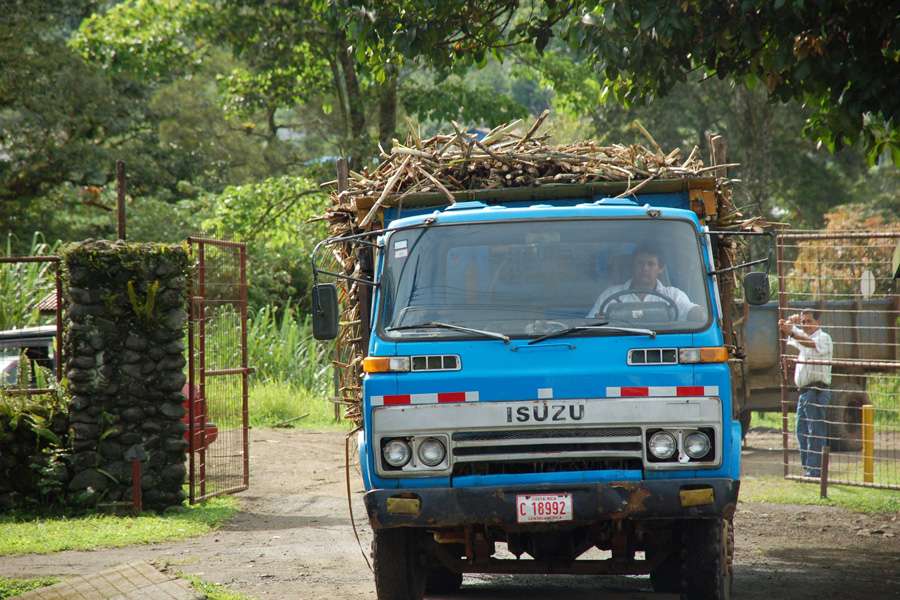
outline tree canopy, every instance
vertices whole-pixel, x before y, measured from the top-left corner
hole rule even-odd
[[[378,44],[390,40],[403,55],[425,57],[437,67],[448,68],[462,60],[482,62],[488,52],[502,53],[503,49],[530,46],[542,53],[553,39],[562,40],[602,77],[606,95],[622,103],[646,102],[670,93],[676,84],[685,82],[692,73],[734,81],[751,88],[762,87],[773,102],[795,100],[810,108],[804,131],[834,150],[862,139],[872,161],[888,150],[900,164],[900,98],[888,92],[900,78],[900,4],[870,0],[822,1],[800,0],[685,0],[661,3],[654,0],[574,0],[568,1],[504,0],[470,3],[463,0],[405,0],[389,3],[349,0],[357,8],[356,31],[365,44]]]
[[[303,302],[310,282],[304,254],[322,231],[307,222],[325,201],[317,182],[334,178],[334,158],[348,156],[355,170],[371,164],[411,127],[427,135],[452,129],[488,127],[553,109],[546,128],[559,143],[594,137],[604,143],[646,143],[637,120],[665,147],[703,145],[707,132],[723,133],[729,144],[738,204],[749,212],[803,226],[821,226],[834,208],[856,201],[875,214],[896,213],[898,172],[886,157],[898,161],[897,98],[890,93],[898,76],[897,20],[878,16],[898,13],[874,2],[689,0],[668,3],[651,1],[425,0],[277,0],[59,0],[10,0],[0,19],[0,230],[13,252],[26,252],[35,230],[50,240],[114,236],[115,160],[125,160],[128,174],[129,238],[174,241],[199,232],[251,242],[252,302]]]

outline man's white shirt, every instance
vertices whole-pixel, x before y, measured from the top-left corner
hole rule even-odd
[[[797,341],[794,337],[788,337],[787,344],[799,350],[797,360],[794,379],[797,387],[806,387],[813,383],[831,384],[831,364],[803,364],[803,361],[813,360],[822,361],[831,361],[833,356],[833,343],[830,336],[820,328],[808,337],[815,343],[815,348],[806,346]],[[794,333],[803,332],[799,328],[794,326]]]
[[[690,300],[686,293],[674,286],[665,286],[657,279],[655,292],[672,301],[677,308],[677,320],[685,320],[690,310],[698,306]],[[630,279],[623,284],[612,286],[601,293],[597,300],[586,317],[596,317],[605,301],[617,293],[631,289],[632,280]],[[634,302],[638,303],[645,302],[663,302],[660,298],[652,294],[644,294],[642,299],[640,291],[620,296],[612,302]]]

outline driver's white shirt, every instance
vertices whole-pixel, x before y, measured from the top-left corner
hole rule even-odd
[[[665,286],[657,279],[655,292],[671,300],[677,308],[678,313],[677,320],[685,320],[690,310],[698,305],[692,302],[686,293],[674,286]],[[596,317],[605,300],[617,293],[631,288],[632,280],[630,279],[623,284],[609,287],[600,295],[588,314],[589,318]],[[662,302],[659,297],[649,294],[644,294],[642,299],[639,291],[634,293],[619,296],[614,302],[633,302],[637,303],[646,302]]]

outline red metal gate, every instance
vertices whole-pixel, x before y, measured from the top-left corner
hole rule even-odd
[[[247,346],[247,309],[246,246],[242,243],[192,237],[188,239],[195,268],[192,282],[188,339],[189,389],[189,497],[191,504],[213,496],[241,491],[249,487],[248,361]]]

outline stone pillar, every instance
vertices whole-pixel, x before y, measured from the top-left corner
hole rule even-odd
[[[180,504],[184,501],[185,464],[187,445],[183,389],[185,385],[185,337],[188,261],[186,248],[179,246],[87,240],[64,250],[65,277],[64,296],[69,304],[65,375],[71,397],[70,415],[72,448],[70,494],[82,505],[131,500],[131,466],[124,456],[130,450],[145,452],[142,482],[144,507],[158,509]]]

